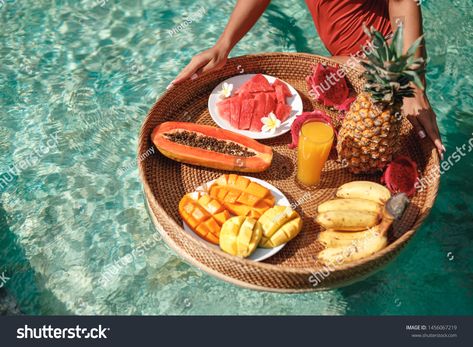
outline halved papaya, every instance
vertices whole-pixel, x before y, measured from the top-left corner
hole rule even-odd
[[[262,144],[248,137],[234,133],[230,131],[210,126],[192,123],[182,122],[166,122],[157,126],[153,131],[151,137],[154,144],[161,153],[169,158],[180,162],[212,168],[232,171],[247,172],[261,172],[267,169],[271,164],[273,153],[271,147]]]

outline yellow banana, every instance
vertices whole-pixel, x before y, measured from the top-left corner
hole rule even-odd
[[[387,236],[383,233],[373,231],[366,237],[356,240],[352,240],[351,244],[346,244],[342,246],[334,247],[330,247],[323,250],[317,256],[318,260],[327,265],[339,265],[361,259],[369,256],[383,249],[388,243]]]
[[[371,228],[366,230],[354,232],[341,231],[331,230],[331,229],[323,231],[318,234],[317,240],[323,244],[327,247],[338,247],[351,245],[355,241],[363,239],[372,235],[372,230],[375,228]]]
[[[354,181],[345,184],[339,187],[337,191],[336,196],[340,198],[356,198],[367,199],[375,202],[381,204],[385,204],[391,196],[391,194],[387,188],[377,183],[372,182],[368,181]]]
[[[381,250],[388,245],[387,231],[395,219],[400,219],[410,201],[404,193],[400,193],[389,199],[381,212],[382,220],[379,224],[363,232],[344,232],[331,230],[327,230],[320,233],[318,240],[326,245],[326,248],[319,253],[317,257],[320,262],[330,266],[335,266],[365,258]]]
[[[350,210],[343,211],[329,211],[318,214],[316,218],[317,223],[318,223],[326,229],[333,229],[347,231],[361,231],[374,226],[378,224],[380,220],[380,214],[373,212]]]
[[[356,198],[349,198],[347,199],[335,199],[327,201],[323,203],[318,206],[318,213],[329,212],[327,211],[350,210],[354,210],[381,213],[381,205],[371,200]]]

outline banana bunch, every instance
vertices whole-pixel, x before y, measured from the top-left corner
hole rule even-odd
[[[343,185],[339,187],[336,193],[337,197],[342,198],[358,198],[370,200],[376,202],[380,204],[385,204],[391,196],[390,192],[387,188],[380,184],[374,182],[368,181],[353,181]]]
[[[244,216],[233,217],[227,220],[222,226],[219,237],[219,243],[220,247],[224,252],[241,257],[248,257],[255,251],[257,247],[268,248],[274,248],[293,239],[302,229],[302,220],[298,213],[288,206],[276,206],[269,209],[257,220],[255,218]]]
[[[318,234],[318,239],[326,248],[318,254],[318,260],[326,264],[335,265],[355,261],[375,253],[387,246],[387,230],[395,218],[385,210],[385,205],[391,197],[389,190],[380,184],[367,181],[355,181],[342,185],[336,192],[337,198],[323,203],[318,206],[316,221],[326,229]]]
[[[386,234],[378,225],[361,232],[356,232],[357,235],[349,235],[351,232],[342,232],[330,230],[328,231],[329,235],[324,231],[319,234],[319,241],[326,244],[326,248],[318,254],[318,260],[327,265],[336,265],[355,261],[371,255],[381,250],[387,246],[388,242]]]

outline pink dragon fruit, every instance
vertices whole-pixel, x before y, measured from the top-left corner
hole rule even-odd
[[[339,69],[338,64],[335,67],[325,66],[319,62],[317,65],[313,67],[312,75],[307,76],[306,79],[309,93],[314,95],[316,100],[329,107],[341,107],[343,109],[348,109],[349,105],[345,104],[350,92],[345,77],[341,77],[336,73]]]
[[[300,130],[303,124],[308,120],[318,120],[326,123],[332,126],[336,135],[336,131],[332,124],[331,118],[326,113],[321,111],[316,110],[311,112],[304,112],[295,119],[291,126],[292,143],[288,145],[290,149],[298,148],[297,147],[299,139]]]
[[[355,97],[349,97],[341,104],[334,107],[339,111],[340,111],[344,112],[349,110],[351,105],[356,99]]]
[[[415,185],[418,179],[417,164],[407,156],[399,156],[388,165],[381,179],[382,183],[386,184],[386,187],[394,194],[404,192],[409,198],[415,195],[416,191]]]

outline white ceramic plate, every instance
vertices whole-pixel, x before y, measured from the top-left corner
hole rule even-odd
[[[253,177],[243,176],[254,182],[258,183],[266,188],[271,191],[271,192],[275,198],[275,205],[290,206],[289,200],[285,196],[282,192],[272,185],[262,180]],[[257,261],[261,261],[266,259],[272,256],[281,250],[286,244],[283,244],[279,246],[274,248],[257,248],[249,257],[245,258],[250,260]],[[204,242],[211,247],[216,249],[220,249],[220,247],[203,239],[193,232],[189,226],[183,221],[183,227],[185,232],[186,232],[196,239]],[[215,181],[213,180],[196,188],[196,192],[203,192],[207,190]]]
[[[223,81],[214,88],[208,100],[208,107],[210,115],[217,125],[224,129],[247,136],[254,139],[267,139],[276,137],[286,133],[290,130],[292,123],[297,116],[303,112],[303,105],[301,97],[291,85],[281,79],[281,81],[287,85],[292,95],[286,99],[288,104],[292,109],[291,113],[287,120],[281,124],[279,128],[272,134],[264,132],[256,132],[245,130],[240,130],[233,127],[226,121],[220,117],[216,106],[217,102],[223,100],[220,95],[220,92],[224,83],[232,84],[233,88],[232,95],[247,81],[252,78],[256,74],[243,74],[235,76]],[[266,75],[262,75],[267,79],[269,83],[273,83],[276,79],[276,77]]]

